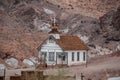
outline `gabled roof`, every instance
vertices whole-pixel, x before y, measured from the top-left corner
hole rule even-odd
[[[37,49],[38,50],[40,50],[43,44],[50,38],[54,40],[56,43],[56,38],[55,40],[54,36],[51,35],[47,37],[40,45]],[[60,47],[62,48],[61,45]]]
[[[62,47],[64,51],[65,50],[87,50],[90,49],[86,46],[88,45],[85,45],[83,41],[80,39],[78,38],[80,37],[74,36],[60,36],[60,39],[55,39],[58,45]]]
[[[52,36],[49,36],[45,41],[51,37],[63,50],[89,50],[89,47],[88,49],[87,45],[84,44],[84,43],[79,37],[75,36],[60,36],[60,39],[56,39]],[[39,50],[44,42],[38,47]]]

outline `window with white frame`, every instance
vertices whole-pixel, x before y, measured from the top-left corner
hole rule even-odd
[[[49,61],[54,61],[54,52],[49,52]]]
[[[45,57],[47,56],[47,52],[41,52],[41,55]]]
[[[49,43],[54,43],[54,41],[50,36],[49,41]]]
[[[46,62],[47,52],[41,52],[41,56],[43,60],[44,59]]]

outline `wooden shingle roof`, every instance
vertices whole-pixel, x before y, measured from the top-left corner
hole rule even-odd
[[[42,42],[41,45],[36,49],[40,50],[42,46],[42,44],[44,44],[45,41],[51,37],[63,50],[88,50],[90,49],[86,46],[88,45],[85,45],[85,44],[79,37],[75,36],[60,36],[60,39],[56,39],[52,36],[50,36],[46,39],[45,39],[43,43]]]
[[[90,49],[86,46],[88,45],[85,45],[83,41],[80,39],[78,38],[80,37],[74,36],[60,36],[60,39],[55,39],[56,43],[64,50],[87,50]]]

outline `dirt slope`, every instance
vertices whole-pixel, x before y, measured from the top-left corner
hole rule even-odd
[[[18,59],[18,60],[22,59],[21,60],[28,57],[38,55],[37,52],[38,54],[37,48],[40,44],[46,37],[47,36],[43,33],[39,32],[28,32],[30,31],[23,29],[25,28],[16,27],[18,28],[11,28],[7,26],[1,25],[0,26],[0,31],[1,29],[0,34],[0,56],[1,54],[0,58],[5,59],[11,56],[12,56]],[[35,37],[36,36],[38,37]]]

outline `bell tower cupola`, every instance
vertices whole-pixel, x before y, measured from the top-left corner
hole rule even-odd
[[[54,22],[53,24],[52,22],[51,28],[51,32],[50,30],[49,35],[51,35],[56,39],[60,39],[60,32],[58,30],[58,25]]]

